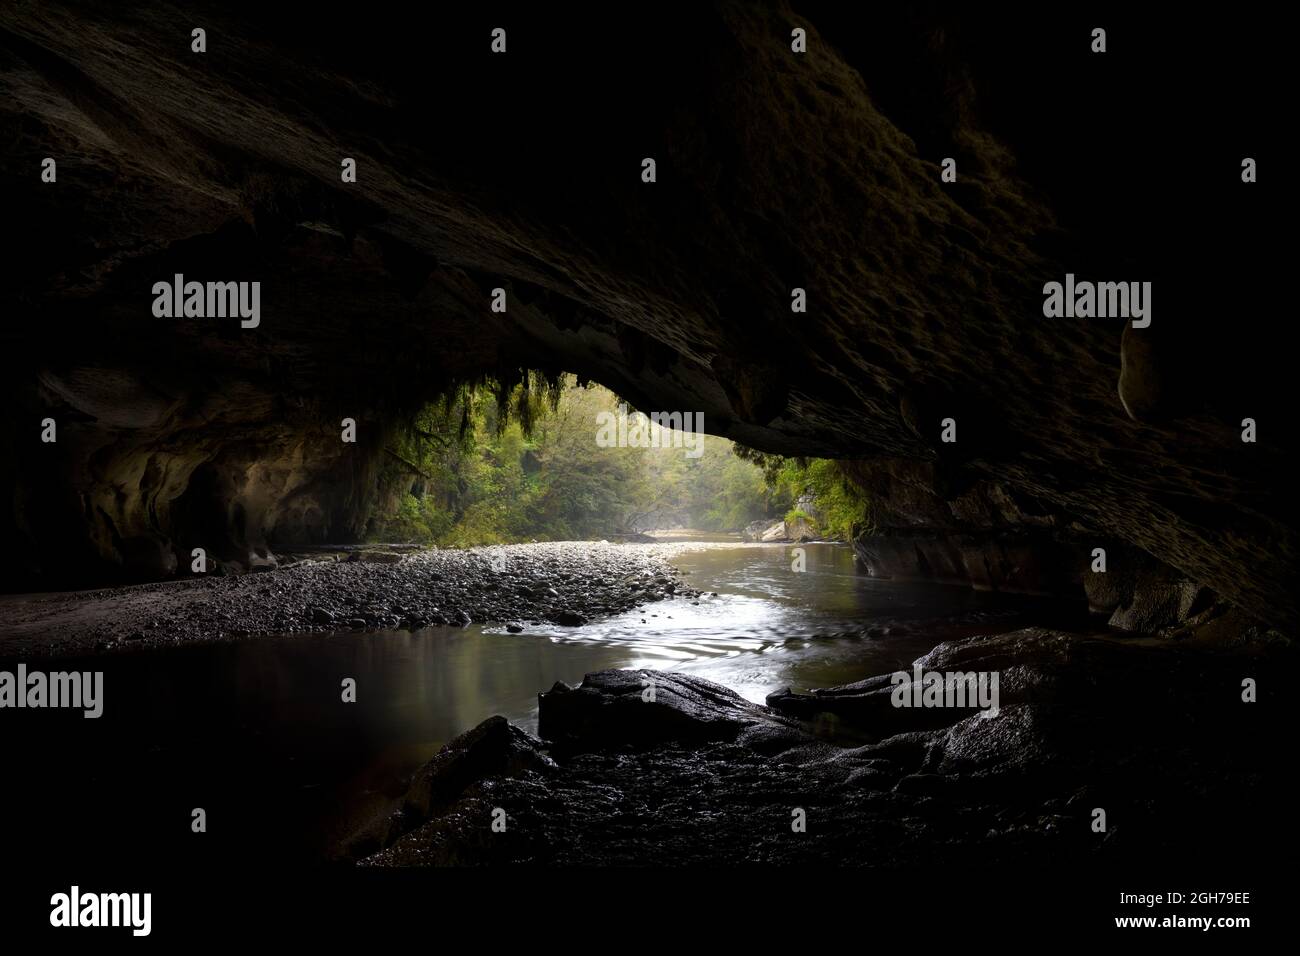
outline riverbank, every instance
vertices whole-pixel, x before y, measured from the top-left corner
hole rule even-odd
[[[577,627],[593,619],[674,597],[698,599],[668,560],[692,543],[612,544],[601,542],[561,542],[510,545],[462,550],[432,550],[412,554],[358,553],[355,560],[304,561],[291,567],[235,576],[200,576],[187,580],[87,591],[3,596],[0,602],[0,658],[77,655],[281,635],[487,623],[520,626],[545,622]]]
[[[255,622],[268,608],[303,615],[308,595],[337,599],[340,613],[365,600],[381,620],[380,596],[428,588],[458,598],[439,609],[524,606],[538,613],[518,634],[503,626],[349,629],[347,624],[300,623],[299,636],[234,640],[200,630],[187,647],[143,637],[79,659],[62,654],[58,669],[103,672],[107,703],[97,721],[32,708],[11,712],[17,761],[49,786],[10,800],[9,819],[75,817],[88,779],[96,782],[96,814],[114,826],[68,833],[68,854],[137,855],[193,863],[196,846],[172,840],[174,817],[157,807],[219,807],[223,839],[201,847],[211,865],[332,860],[399,866],[464,862],[651,863],[814,862],[904,864],[940,853],[994,859],[1088,858],[1137,841],[1186,833],[1164,816],[1188,793],[1202,815],[1219,799],[1253,800],[1253,776],[1277,761],[1290,681],[1269,642],[1243,640],[1228,647],[1106,633],[1102,622],[1063,607],[949,587],[906,585],[862,576],[845,545],[807,545],[805,570],[796,572],[784,546],[709,542],[689,546],[539,545],[413,555],[393,565],[349,561],[187,584],[38,597],[48,603],[26,617],[48,628],[53,614],[103,614],[107,602],[124,601],[109,617],[120,624],[141,613],[190,615],[193,628],[218,609]],[[946,707],[893,707],[885,674],[911,670],[919,657],[927,670],[999,673],[1000,714],[992,720]],[[572,628],[553,620],[580,600],[647,604]],[[1112,836],[1098,846],[1078,814],[1101,806],[1110,815]],[[1273,690],[1249,705],[1241,698],[1244,675]],[[507,811],[505,835],[489,828],[494,808]],[[807,811],[807,832],[791,831],[793,809]],[[339,695],[343,678],[355,681],[355,703]],[[294,596],[274,604],[261,588]]]

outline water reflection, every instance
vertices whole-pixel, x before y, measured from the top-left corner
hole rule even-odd
[[[666,601],[581,628],[542,627],[520,634],[478,627],[279,638],[64,662],[68,668],[105,670],[105,713],[100,720],[35,721],[27,711],[14,711],[14,759],[50,781],[52,793],[96,792],[101,811],[122,821],[121,828],[98,828],[96,839],[128,853],[143,845],[174,848],[191,860],[193,845],[174,840],[176,821],[151,807],[203,805],[227,836],[204,844],[206,853],[235,854],[248,851],[294,859],[347,844],[351,826],[390,811],[407,775],[453,736],[498,713],[535,731],[538,693],[560,680],[576,685],[586,673],[607,668],[678,668],[715,680],[758,702],[777,687],[826,686],[905,666],[935,643],[925,632],[876,640],[837,636],[874,618],[926,617],[992,603],[996,598],[957,588],[892,584],[858,574],[848,546],[805,544],[806,572],[794,573],[791,547],[731,545],[692,549],[674,560],[690,584],[710,596]],[[7,807],[11,820],[50,811],[52,805]],[[356,679],[357,703],[341,703],[342,679]],[[80,754],[73,773],[62,755]]]
[[[908,664],[933,646],[934,640],[924,633],[871,642],[835,636],[860,630],[865,622],[883,616],[898,619],[937,616],[996,603],[996,597],[961,588],[896,583],[871,578],[859,572],[851,548],[843,544],[817,543],[802,545],[804,571],[794,572],[795,546],[733,544],[688,551],[674,561],[692,587],[708,593],[696,602],[679,599],[652,605],[577,629],[554,626],[535,627],[516,637],[543,638],[580,658],[583,648],[620,649],[618,663],[606,666],[686,670],[726,685],[751,700],[761,703],[769,692],[788,685],[797,690],[850,681]],[[527,714],[508,715],[524,724],[535,721],[536,705]],[[494,636],[506,633],[500,629],[487,631]]]

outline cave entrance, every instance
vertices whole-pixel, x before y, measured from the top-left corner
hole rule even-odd
[[[865,501],[849,497],[834,479],[835,463],[766,456],[704,432],[703,416],[691,411],[639,410],[607,388],[566,375],[553,378],[533,373],[506,389],[493,382],[457,388],[395,428],[385,446],[378,493],[365,525],[370,541],[463,547],[537,540],[638,540],[667,530],[760,536],[771,529],[798,520],[807,535],[847,538],[865,511]],[[785,537],[779,529],[768,540]]]
[[[203,547],[209,559],[225,562],[244,562],[247,557],[240,546],[247,534],[247,519],[245,509],[236,496],[230,482],[214,462],[204,462],[193,471],[186,489],[171,505],[172,526],[179,567],[189,568],[192,547]]]

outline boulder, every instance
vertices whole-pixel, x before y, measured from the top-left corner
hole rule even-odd
[[[812,541],[818,538],[815,523],[810,517],[798,516],[792,520],[784,522],[787,539],[796,543]]]
[[[490,777],[512,775],[529,772],[546,773],[554,769],[555,763],[543,753],[543,745],[540,740],[510,723],[503,716],[493,716],[447,743],[431,760],[416,771],[399,810],[400,822],[396,824],[397,829],[408,828],[413,822],[428,819],[434,809],[455,801],[469,785]]]
[[[743,731],[763,725],[787,727],[788,722],[768,710],[709,680],[675,672],[608,670],[587,675],[577,689],[558,682],[550,691],[539,695],[539,735],[569,749],[597,748],[612,745],[644,746],[672,741],[684,743],[735,740]]]

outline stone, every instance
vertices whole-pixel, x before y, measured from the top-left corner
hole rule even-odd
[[[539,695],[538,727],[541,738],[561,744],[586,747],[598,744],[644,744],[668,741],[688,742],[735,739],[742,731],[757,724],[784,724],[783,720],[724,687],[704,679],[672,672],[641,672],[630,670],[609,670],[587,675],[577,689],[558,683],[549,692]],[[645,692],[653,685],[653,700]]]
[[[455,738],[443,747],[435,757],[415,772],[404,799],[401,813],[408,818],[426,819],[434,807],[453,801],[469,784],[488,776],[522,772],[546,772],[554,769],[554,763],[541,752],[543,742],[511,724],[503,717],[495,715]]]

